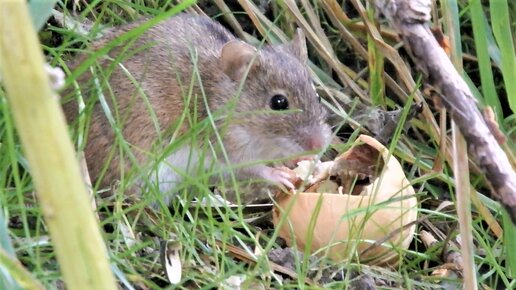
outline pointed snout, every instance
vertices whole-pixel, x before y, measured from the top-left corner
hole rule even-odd
[[[310,151],[318,150],[322,149],[327,146],[330,142],[331,135],[331,131],[328,125],[324,124],[316,127],[309,128],[305,134],[305,140],[303,146],[305,150]]]

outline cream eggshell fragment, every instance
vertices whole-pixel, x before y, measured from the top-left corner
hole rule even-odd
[[[313,184],[327,178],[329,174],[330,170],[334,163],[333,161],[322,162],[318,161],[308,160],[303,160],[297,163],[297,167],[293,170],[297,175],[297,177],[309,184]]]
[[[383,145],[373,138],[365,135],[360,135],[353,147],[363,143],[378,151],[384,164],[380,170],[378,176],[357,195],[341,194],[334,192],[316,193],[304,192],[293,195],[277,195],[277,204],[273,213],[273,221],[279,232],[280,236],[286,240],[289,246],[296,244],[302,251],[309,244],[312,252],[327,256],[333,260],[340,261],[351,259],[357,259],[368,264],[381,265],[396,265],[399,261],[400,252],[408,248],[415,232],[415,224],[410,224],[417,219],[417,201],[414,190],[407,179],[400,164]],[[315,176],[310,177],[316,182],[327,183],[332,162],[328,162],[325,168],[313,170]],[[334,191],[335,186],[325,185],[318,187]],[[306,168],[311,168],[303,164],[304,168],[297,175],[307,174]],[[345,152],[338,159],[347,156]],[[373,245],[376,241],[380,245]]]

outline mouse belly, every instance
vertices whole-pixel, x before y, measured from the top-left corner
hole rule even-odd
[[[198,172],[205,172],[211,163],[211,158],[205,154],[201,155],[201,152],[197,149],[190,146],[184,146],[165,158],[165,160],[161,161],[157,167],[156,171],[152,171],[149,175],[149,179],[153,185],[157,186],[164,202],[168,205],[181,188],[181,184],[185,182],[194,183],[187,179],[196,178]]]

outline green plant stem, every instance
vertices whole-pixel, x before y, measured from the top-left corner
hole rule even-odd
[[[108,254],[90,204],[73,148],[68,135],[65,120],[57,97],[51,90],[47,75],[44,70],[44,60],[38,39],[30,19],[26,2],[21,0],[0,1],[0,62],[8,99],[25,154],[28,160],[40,203],[46,220],[63,274],[68,289],[117,289],[107,258]]]

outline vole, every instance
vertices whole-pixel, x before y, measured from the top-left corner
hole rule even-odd
[[[257,161],[284,158],[323,148],[329,143],[331,131],[326,122],[327,113],[315,91],[307,65],[307,51],[303,33],[300,29],[290,43],[279,45],[268,45],[258,49],[236,38],[223,26],[207,17],[184,14],[180,14],[158,24],[144,32],[128,49],[123,45],[112,50],[108,57],[99,61],[106,70],[111,64],[114,69],[109,78],[109,89],[103,88],[105,98],[113,115],[118,114],[123,122],[121,133],[140,165],[150,161],[147,152],[154,148],[162,148],[170,142],[171,128],[184,116],[185,108],[196,114],[198,120],[206,119],[209,112],[227,112],[227,117],[215,122],[226,153],[213,158],[217,166],[226,167],[230,164],[254,164],[235,170],[236,179],[259,179],[293,188],[288,172]],[[109,164],[101,184],[108,185],[120,178],[120,170],[130,168],[127,161],[122,164],[118,153],[109,161],[109,155],[117,137],[105,113],[106,107],[97,101],[93,107],[85,152],[85,156],[91,177],[97,181],[107,160]],[[187,144],[166,157],[148,176],[157,173],[160,191],[164,194],[170,193],[192,165],[199,161],[200,152],[196,145]],[[93,45],[94,50],[103,47],[112,40],[137,26],[133,24],[114,28]],[[92,74],[87,73],[78,81],[86,98],[98,97],[98,91],[85,89],[88,79],[91,87]],[[72,102],[63,106],[69,121],[77,118],[77,105]],[[188,130],[189,125],[183,122],[180,132]],[[157,137],[162,136],[162,144],[156,144]],[[152,113],[158,121],[159,129],[153,121]],[[207,165],[211,158],[202,161]],[[184,102],[190,96],[189,103]]]

